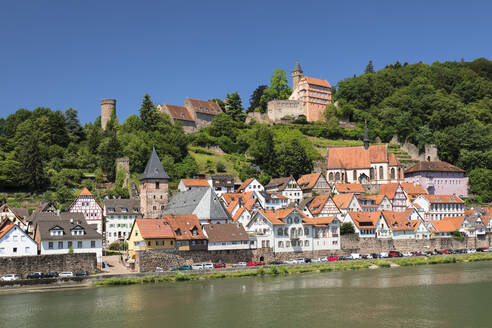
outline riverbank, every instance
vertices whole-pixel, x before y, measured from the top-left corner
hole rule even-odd
[[[388,259],[368,260],[343,261],[324,264],[316,264],[292,266],[288,265],[276,265],[226,272],[194,272],[190,273],[178,272],[174,274],[156,276],[154,275],[141,278],[120,278],[116,277],[93,282],[95,286],[111,286],[154,283],[160,283],[199,280],[260,276],[270,275],[273,276],[308,273],[370,269],[389,268],[395,267],[437,264],[462,263],[468,262],[487,261],[492,260],[492,254],[488,253],[477,253],[475,254],[453,255],[442,255],[426,257],[415,257]]]

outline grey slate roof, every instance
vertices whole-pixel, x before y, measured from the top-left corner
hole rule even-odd
[[[291,176],[289,177],[284,177],[271,179],[269,183],[265,186],[265,189],[268,190],[277,188],[280,191],[282,191],[287,187],[288,183],[294,178]]]
[[[294,67],[293,72],[298,71],[302,72],[302,69],[300,65],[299,61],[296,61],[296,63]]]
[[[163,168],[160,160],[156,152],[155,147],[153,147],[152,153],[148,161],[145,169],[140,179],[140,181],[144,180],[145,179],[169,179],[168,175]]]
[[[28,215],[29,217],[29,212],[27,208],[21,208],[11,207],[12,210],[15,214],[16,215],[24,219],[27,219]]]
[[[210,178],[214,187],[234,187],[234,176],[232,175],[211,175]]]
[[[85,222],[75,222],[71,223],[70,220],[62,220],[64,219],[52,221],[48,220],[42,220],[38,222],[37,227],[37,233],[39,233],[40,239],[41,241],[50,240],[57,241],[70,240],[74,240],[101,239],[102,235],[97,232],[94,225],[90,225]],[[64,230],[64,234],[60,236],[53,236],[49,233],[51,229],[58,226]],[[72,235],[71,230],[78,226],[82,227],[85,231],[85,235]]]
[[[140,201],[135,199],[106,199],[104,202],[104,206],[106,210],[106,215],[111,214],[111,215],[115,214],[132,215],[137,215],[141,214],[140,209]],[[122,211],[123,207],[127,209],[127,213]],[[109,211],[110,208],[114,209],[114,213]],[[133,209],[137,209],[136,211]]]
[[[200,220],[219,219],[231,219],[228,213],[213,190],[210,187],[206,188],[204,187],[173,194],[167,205],[163,211],[163,214],[195,214]]]

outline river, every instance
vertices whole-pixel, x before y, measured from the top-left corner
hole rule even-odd
[[[18,328],[25,327],[116,327],[120,328],[173,327],[356,327],[492,327],[492,262],[478,262],[367,270],[348,272],[333,272],[276,277],[232,278],[219,280],[178,282],[153,285],[136,285],[120,287],[107,287],[5,295],[0,295],[0,327]]]

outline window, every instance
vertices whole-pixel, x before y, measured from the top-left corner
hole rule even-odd
[[[96,242],[95,241],[91,241],[91,248],[95,248],[96,246]]]
[[[305,246],[309,246],[309,240],[305,240],[304,245]]]
[[[309,229],[310,228],[306,227],[304,229],[304,234],[307,236],[309,236]]]
[[[335,176],[335,180],[338,181],[340,180],[340,173],[338,172],[336,172]]]
[[[58,249],[62,249],[63,247],[63,241],[59,241],[58,244]]]
[[[331,171],[329,174],[329,180],[332,181],[333,181],[333,174]]]
[[[357,171],[355,170],[353,170],[353,180],[356,181],[357,179]]]
[[[283,229],[282,228],[278,228],[278,235],[281,236],[283,235]]]
[[[68,241],[67,243],[67,247],[69,248],[72,247],[72,241]]]
[[[155,188],[158,189],[159,189],[159,185],[160,187],[159,182],[156,182],[155,184]]]
[[[13,253],[17,253],[17,247],[14,247],[13,249]]]
[[[78,241],[77,244],[77,248],[82,248],[82,241]]]
[[[148,243],[148,246],[151,246],[151,241],[148,241],[147,245]]]
[[[48,244],[48,248],[51,249],[53,249],[53,242],[49,242]]]
[[[391,179],[395,179],[395,169],[393,168],[391,168]]]
[[[30,247],[25,247],[25,252],[26,254],[30,253]]]
[[[283,248],[283,242],[281,241],[278,242],[278,247],[281,248]]]

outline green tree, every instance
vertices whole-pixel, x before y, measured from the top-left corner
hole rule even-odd
[[[253,162],[263,169],[266,169],[273,165],[275,157],[274,149],[273,134],[270,130],[267,125],[261,124],[257,124],[252,128],[251,134],[250,145],[248,149],[248,154],[253,157]]]
[[[488,203],[492,201],[492,192],[491,188],[492,184],[492,170],[485,168],[479,168],[472,170],[468,173],[470,188],[470,194],[479,196],[481,201],[484,203]]]
[[[354,226],[349,222],[344,222],[346,223],[342,223],[340,227],[340,234],[342,235],[351,234],[355,233]]]
[[[265,113],[267,109],[265,105],[261,103],[261,97],[263,94],[264,90],[268,88],[268,86],[264,85],[259,85],[254,91],[250,97],[249,101],[250,105],[247,110],[247,112],[253,112],[257,110],[258,108],[261,113]]]
[[[375,72],[372,60],[369,60],[369,62],[366,67],[364,73],[373,73]]]
[[[301,175],[309,173],[313,170],[313,163],[307,154],[304,147],[296,140],[294,140],[290,143],[281,143],[275,146],[275,165],[269,168],[270,173],[274,176],[281,177],[286,177],[292,175],[297,180]]]
[[[225,113],[231,117],[231,119],[237,122],[244,122],[245,118],[245,114],[243,113],[244,107],[242,106],[242,102],[240,97],[238,93],[236,92],[235,92],[231,94],[227,94],[225,101],[224,100],[225,106]]]
[[[20,164],[20,172],[19,172],[21,183],[31,190],[39,190],[45,186],[47,182],[46,176],[44,170],[44,165],[43,161],[44,157],[41,151],[39,132],[33,121],[26,121],[25,128],[31,131],[27,134],[23,142],[18,146],[18,160]]]
[[[262,95],[260,99],[260,104],[262,108],[267,108],[267,103],[272,100],[278,99],[280,100],[289,98],[292,92],[292,91],[288,85],[288,82],[285,71],[280,69],[276,69],[273,74],[271,78],[269,87],[264,90]]]
[[[226,171],[226,167],[224,163],[222,161],[218,161],[216,164],[216,169],[218,173],[224,172]]]
[[[65,121],[65,125],[69,133],[72,137],[72,140],[76,141],[76,142],[84,138],[85,134],[83,129],[78,118],[78,114],[77,110],[70,107],[64,113]]]
[[[141,120],[142,120],[146,128],[150,130],[155,130],[156,128],[156,121],[158,121],[158,115],[157,110],[154,104],[151,100],[149,95],[145,94],[139,111]]]

